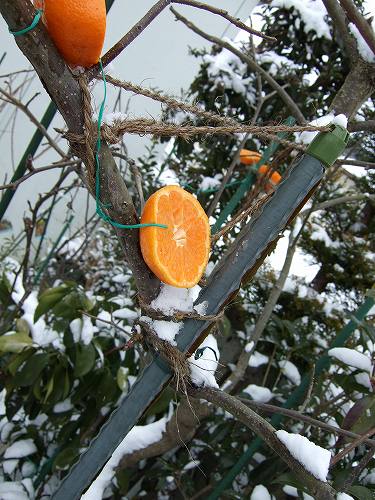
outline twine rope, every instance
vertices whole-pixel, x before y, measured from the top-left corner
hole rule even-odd
[[[253,204],[249,207],[243,210],[219,231],[211,237],[211,245],[215,244],[222,236],[224,236],[232,230],[234,226],[246,219],[247,217],[252,215],[257,212],[261,208],[262,208],[267,201],[272,195],[274,193],[269,193],[258,200]]]
[[[161,356],[168,364],[171,368],[175,378],[177,389],[181,382],[183,391],[186,395],[186,384],[189,380],[190,374],[190,368],[188,358],[189,354],[181,352],[178,348],[167,341],[159,338],[148,321],[141,319],[138,322],[141,328],[141,333],[135,329],[134,340],[140,340],[148,345],[153,351]],[[188,319],[214,323],[223,317],[225,312],[225,308],[213,315],[201,315],[194,311],[188,312],[175,310],[169,315],[158,309],[153,308],[148,304],[139,296],[138,301],[140,308],[146,313],[148,317],[154,320],[160,320],[178,322]],[[203,354],[206,347],[196,349],[195,359],[199,359]],[[215,351],[215,357],[217,360],[217,355]]]
[[[119,143],[125,133],[142,136],[147,135],[151,135],[155,137],[179,137],[187,141],[198,136],[226,135],[243,134],[251,134],[269,140],[273,140],[299,150],[305,151],[305,146],[280,139],[276,134],[280,132],[293,133],[306,131],[319,132],[326,132],[330,130],[330,126],[324,126],[318,127],[311,125],[298,126],[276,125],[267,125],[263,126],[253,125],[245,125],[238,123],[235,125],[211,126],[207,125],[202,126],[188,125],[181,125],[143,118],[133,119],[115,120],[113,125],[103,124],[101,131],[101,135],[104,140],[111,144]],[[81,144],[85,144],[85,139],[84,135],[67,132],[63,135],[72,143]]]
[[[156,320],[163,320],[167,321],[178,322],[182,321],[186,319],[191,319],[206,322],[216,322],[224,316],[225,310],[224,308],[216,314],[210,315],[202,315],[194,311],[190,312],[174,310],[173,314],[169,315],[158,309],[153,308],[148,304],[139,296],[138,301],[140,308],[146,313],[149,318]]]

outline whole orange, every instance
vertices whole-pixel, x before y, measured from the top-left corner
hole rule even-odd
[[[105,0],[35,0],[34,5],[38,8],[42,8],[44,12],[43,19],[46,25],[48,32],[59,51],[67,63],[74,67],[78,66],[89,67],[97,63],[100,57],[104,41],[106,26],[106,7]]]

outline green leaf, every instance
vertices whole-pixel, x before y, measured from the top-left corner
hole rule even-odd
[[[19,386],[23,387],[30,386],[34,383],[43,370],[48,364],[49,356],[45,353],[36,354],[28,359],[23,366],[15,375],[13,382],[13,386]]]
[[[11,291],[12,287],[5,273],[4,272],[0,281],[0,302],[4,304],[4,305],[8,305],[11,300]]]
[[[30,333],[30,329],[29,325],[26,320],[22,318],[18,318],[16,321],[16,331],[28,334]]]
[[[79,344],[76,345],[76,351],[74,373],[74,377],[81,377],[88,373],[93,367],[95,362],[96,353],[95,349],[91,343],[87,345]]]
[[[125,391],[128,387],[128,385],[127,380],[128,382],[129,369],[121,366],[118,370],[116,378],[118,386],[119,387],[121,391]]]
[[[43,401],[44,405],[48,400],[48,399],[52,392],[54,387],[54,376],[52,376],[48,382],[47,384],[46,393]]]
[[[8,333],[0,337],[0,352],[6,352],[17,353],[21,352],[24,348],[29,347],[32,343],[32,341],[28,334],[24,332],[8,332]]]
[[[375,426],[375,399],[373,396],[369,396],[360,401],[364,403],[361,414],[355,423],[352,427],[353,432],[360,434],[364,434],[365,433]]]
[[[70,446],[61,451],[57,456],[54,461],[53,468],[56,469],[64,469],[69,467],[78,455],[79,451],[77,447],[73,446]]]
[[[83,292],[78,290],[73,290],[60,301],[57,303],[53,309],[54,314],[58,317],[71,320],[77,318],[77,316],[81,310],[86,311],[90,311],[94,306],[93,302],[90,301]]]
[[[63,398],[64,399],[66,399],[68,397],[70,390],[70,379],[68,371],[66,369],[65,374],[64,381]]]
[[[354,495],[358,500],[374,500],[374,491],[370,490],[370,489],[363,486],[351,486],[348,490],[350,494]]]
[[[63,299],[65,295],[69,292],[70,288],[65,285],[61,285],[61,286],[54,288],[49,289],[42,293],[39,298],[39,302],[34,314],[34,320],[35,322],[44,314],[50,310]]]
[[[113,377],[109,369],[106,369],[101,372],[100,382],[97,388],[95,396],[97,403],[98,408],[112,400],[115,396],[118,389]]]
[[[31,356],[35,353],[35,349],[31,348],[27,349],[12,357],[10,361],[7,366],[7,370],[9,371],[11,375],[15,375],[19,367]]]

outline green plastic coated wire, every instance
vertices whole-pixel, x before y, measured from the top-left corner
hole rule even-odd
[[[144,227],[158,227],[166,229],[168,226],[163,224],[151,223],[143,224],[125,225],[117,222],[110,218],[107,214],[103,212],[102,207],[106,208],[111,205],[104,205],[100,200],[100,158],[99,158],[101,147],[101,128],[107,95],[107,84],[104,70],[101,59],[99,62],[102,77],[104,84],[104,96],[100,107],[97,127],[98,137],[96,145],[95,159],[96,163],[95,198],[96,196],[96,212],[101,219],[115,227],[122,229],[136,229]]]
[[[43,10],[39,9],[37,9],[36,14],[31,24],[27,27],[18,31],[13,31],[9,29],[9,31],[14,37],[24,35],[33,30],[38,24],[42,16],[43,12]]]

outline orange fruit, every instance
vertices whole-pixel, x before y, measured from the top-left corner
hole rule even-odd
[[[67,63],[72,66],[76,66],[89,67],[97,63],[100,57],[104,41],[106,26],[106,7],[105,0],[35,0],[34,4],[36,8],[42,8],[44,12],[43,18],[50,36],[61,54]]]
[[[269,178],[265,188],[267,192],[269,191],[281,181],[282,179],[281,175],[276,171],[274,171]],[[265,176],[268,172],[270,168],[266,165],[261,165],[258,170],[258,174]]]
[[[241,149],[240,154],[240,162],[243,164],[248,165],[252,165],[256,163],[261,159],[261,155],[258,152],[245,149]]]
[[[178,186],[170,185],[162,188],[155,192],[146,202],[141,219],[142,224],[150,223],[165,224],[169,228],[145,227],[140,229],[140,240],[142,255],[147,265],[162,282],[180,288],[191,288],[198,283],[204,272],[208,261],[210,249],[210,228],[207,216],[200,204],[195,197]]]

